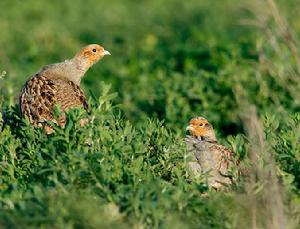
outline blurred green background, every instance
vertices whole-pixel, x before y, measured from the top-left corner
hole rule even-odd
[[[126,117],[135,123],[143,122],[146,117],[156,117],[163,120],[173,128],[183,129],[189,119],[197,115],[203,115],[213,122],[224,135],[241,132],[241,124],[237,117],[236,86],[241,84],[250,100],[258,105],[262,111],[273,111],[281,107],[292,111],[299,110],[299,100],[287,101],[290,97],[277,80],[267,75],[257,76],[257,65],[260,53],[269,44],[263,26],[271,26],[268,18],[269,12],[263,12],[262,3],[243,0],[239,1],[229,0],[200,1],[196,0],[186,1],[172,0],[160,1],[156,0],[148,1],[91,1],[4,1],[0,2],[2,11],[0,17],[0,59],[0,68],[8,73],[1,87],[5,103],[16,104],[18,93],[27,79],[44,65],[61,61],[72,57],[82,46],[92,43],[100,43],[113,54],[93,67],[84,78],[83,85],[87,94],[92,94],[97,98],[100,94],[98,83],[102,81],[113,85],[113,90],[119,94],[116,103],[122,104]],[[300,26],[297,17],[299,11],[297,1],[282,1],[279,9],[287,13],[296,29]],[[265,25],[259,25],[260,21],[247,23],[251,20],[255,21],[257,17],[266,17]],[[289,58],[289,53],[285,53],[283,58]]]
[[[11,165],[17,175],[12,178],[5,172],[1,173],[0,186],[2,193],[2,209],[19,204],[12,212],[0,216],[4,219],[15,217],[26,224],[31,213],[25,212],[33,203],[19,200],[16,196],[24,196],[29,186],[33,189],[31,195],[42,197],[36,202],[45,204],[53,212],[66,208],[70,218],[75,218],[91,206],[106,217],[104,209],[117,206],[130,218],[123,221],[138,228],[170,226],[176,217],[179,228],[187,222],[198,228],[224,228],[238,227],[240,218],[248,218],[239,214],[246,206],[235,207],[235,200],[248,203],[243,197],[218,194],[209,200],[198,197],[201,188],[195,184],[192,189],[184,180],[168,177],[176,171],[176,163],[181,163],[179,169],[183,174],[182,158],[174,160],[172,154],[161,159],[158,155],[168,146],[179,156],[184,149],[183,139],[188,121],[198,115],[206,117],[214,126],[218,135],[223,143],[227,141],[241,156],[246,154],[247,130],[243,118],[248,112],[249,104],[254,105],[258,115],[264,122],[268,144],[273,151],[278,175],[289,195],[288,199],[295,203],[300,201],[300,157],[298,147],[300,140],[300,129],[298,113],[300,109],[300,61],[298,36],[300,36],[300,0],[242,0],[112,0],[108,1],[94,0],[23,0],[0,0],[0,72],[6,71],[6,75],[0,79],[0,103],[2,112],[15,108],[19,92],[28,78],[43,66],[70,58],[82,47],[91,43],[99,43],[112,53],[89,70],[81,83],[88,97],[97,98],[107,92],[101,83],[112,84],[111,92],[119,93],[111,103],[118,106],[117,112],[128,123],[120,127],[123,132],[126,125],[142,129],[142,133],[135,133],[136,139],[148,138],[147,128],[153,128],[155,140],[149,140],[150,158],[157,158],[149,164],[150,173],[148,181],[138,192],[147,193],[146,187],[164,187],[165,183],[175,186],[170,198],[143,195],[150,207],[143,210],[130,201],[133,196],[126,197],[127,188],[120,191],[124,196],[115,193],[109,184],[106,191],[112,196],[98,200],[99,206],[92,200],[98,192],[91,191],[79,198],[83,207],[74,210],[72,206],[78,197],[72,191],[69,197],[58,197],[61,201],[57,207],[53,202],[56,196],[44,185],[46,196],[35,185],[39,179],[30,180],[35,171],[23,170],[26,156],[6,162],[8,153],[12,150],[20,155],[26,154],[23,149],[13,148],[18,142],[27,141],[34,146],[31,152],[43,152],[43,148],[58,147],[44,136],[41,140],[14,132],[12,123],[9,131],[2,134],[2,168],[7,172]],[[28,225],[53,225],[49,227],[89,227],[93,224],[111,227],[110,221],[105,225],[97,221],[92,212],[82,216],[82,221],[91,220],[91,224],[73,224],[64,217],[43,212],[43,220]],[[218,208],[225,210],[230,203],[234,205],[226,216],[218,212]],[[41,162],[35,157],[36,163],[25,161],[33,167],[39,168]],[[151,201],[156,198],[164,205],[156,208]],[[168,209],[173,209],[164,224],[160,223],[166,216]],[[124,186],[128,179],[123,178],[115,183]],[[178,201],[183,205],[174,210],[172,203]],[[10,187],[10,183],[21,185],[20,190]],[[115,177],[120,171],[114,168],[111,176]],[[136,154],[136,160],[130,168],[135,168],[139,162]],[[294,207],[286,207],[297,215]],[[184,195],[191,189],[191,198]],[[62,183],[62,187],[73,179],[67,181]],[[157,172],[157,167],[166,172]],[[54,224],[53,219],[62,220]],[[117,154],[124,163],[124,157]],[[151,146],[157,150],[153,154]],[[11,190],[18,190],[18,195]],[[161,143],[163,138],[167,143]]]
[[[234,111],[236,107],[232,83],[246,77],[234,75],[230,68],[236,62],[257,61],[255,29],[241,25],[241,20],[246,19],[249,14],[243,7],[243,1],[200,1],[192,0],[187,2],[174,0],[158,1],[67,1],[5,1],[0,2],[2,11],[0,17],[0,50],[0,68],[7,71],[7,75],[2,83],[6,101],[11,105],[16,103],[18,93],[27,79],[44,65],[61,61],[72,57],[82,46],[92,43],[99,43],[111,52],[112,56],[105,59],[90,70],[84,79],[83,86],[87,94],[92,93],[97,97],[101,94],[98,84],[102,81],[113,85],[113,90],[120,94],[115,102],[122,104],[126,117],[135,123],[142,121],[147,117],[156,117],[164,120],[174,128],[183,129],[189,119],[196,115],[205,115],[212,121],[220,125],[220,129],[227,133],[237,133],[241,129]]]

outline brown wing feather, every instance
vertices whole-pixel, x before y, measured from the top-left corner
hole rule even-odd
[[[65,111],[71,108],[82,107],[88,110],[88,104],[83,92],[82,91],[79,86],[78,86],[71,81],[65,79],[50,77],[52,78],[47,77],[42,74],[37,74],[29,80],[26,84],[21,92],[19,99],[20,110],[23,115],[28,117],[31,123],[38,125],[45,123],[47,120],[51,121],[55,121],[53,117],[53,109],[55,105],[60,106],[61,110]],[[64,125],[65,119],[64,115],[57,121],[62,125]]]
[[[204,163],[217,170],[223,175],[228,175],[228,170],[231,164],[238,164],[235,160],[234,156],[234,152],[230,149],[229,149],[222,145],[217,144],[216,142],[198,141],[199,142],[194,142],[195,152],[195,156],[197,159],[200,165]]]
[[[29,80],[25,85],[22,91],[19,99],[20,109],[23,115],[28,117],[31,123],[36,124],[45,122],[47,120],[52,120],[53,118],[52,110],[57,101],[55,94],[57,89],[55,83],[51,80],[37,74]]]
[[[87,110],[88,109],[88,105],[87,101],[83,92],[78,85],[75,84],[71,81],[61,80],[56,80],[57,90],[56,94],[57,102],[60,106],[63,111],[67,110],[71,108],[80,107],[82,107]]]
[[[225,147],[225,146],[217,144],[213,144],[212,146],[211,144],[210,150],[214,152],[217,156],[218,159],[216,160],[218,161],[217,170],[223,175],[227,175],[230,165],[235,164],[234,154],[232,150]]]

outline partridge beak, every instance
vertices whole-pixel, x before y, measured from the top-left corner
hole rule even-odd
[[[194,130],[194,126],[193,128],[190,124],[188,127],[187,125],[186,131],[193,131]]]
[[[111,53],[109,51],[105,50],[104,50],[103,54],[106,55],[111,55]]]

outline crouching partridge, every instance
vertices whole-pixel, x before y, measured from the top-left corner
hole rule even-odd
[[[188,169],[195,175],[202,173],[208,173],[207,183],[209,187],[216,189],[220,189],[225,186],[231,184],[232,182],[229,175],[229,167],[236,163],[233,156],[233,152],[222,145],[218,144],[215,135],[214,130],[212,126],[204,117],[198,117],[191,120],[187,129],[191,133],[186,137],[187,151],[191,159],[187,165]]]
[[[62,112],[66,111],[71,108],[78,108],[82,107],[87,110],[88,108],[88,104],[84,93],[80,87],[80,81],[89,68],[100,60],[106,55],[110,55],[111,54],[98,44],[91,44],[81,49],[72,59],[63,62],[45,66],[28,80],[23,88],[19,97],[19,106],[21,114],[27,117],[32,124],[36,126],[44,127],[47,133],[52,133],[53,129],[46,125],[48,120],[58,124],[63,127],[64,127],[66,121],[64,114],[57,120],[54,119],[53,110],[55,106],[59,106]],[[80,123],[85,122],[81,120]]]

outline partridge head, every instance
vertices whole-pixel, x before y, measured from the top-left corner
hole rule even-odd
[[[74,60],[83,68],[87,70],[93,65],[103,58],[106,55],[111,55],[109,51],[106,50],[101,46],[97,44],[92,44],[85,47],[84,47],[75,55]]]
[[[72,68],[67,70],[69,70],[69,71],[66,75],[68,79],[79,85],[82,77],[83,77],[87,70],[95,64],[105,56],[107,55],[111,55],[109,51],[106,50],[101,46],[97,44],[92,44],[82,48],[74,57],[73,59],[64,61]]]
[[[205,140],[216,141],[215,133],[212,125],[204,118],[199,116],[200,117],[193,118],[190,122],[186,130],[190,132],[191,136],[192,136],[201,140]]]

